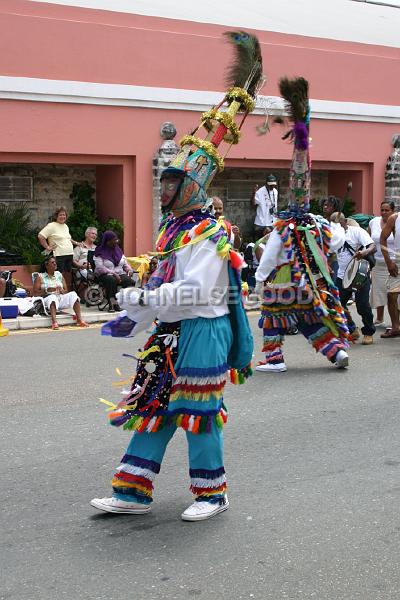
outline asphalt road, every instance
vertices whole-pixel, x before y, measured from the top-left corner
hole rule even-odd
[[[184,434],[179,431],[171,443],[158,479],[152,513],[140,516],[102,514],[88,505],[91,497],[109,495],[111,476],[129,440],[129,433],[107,426],[105,410],[97,398],[118,399],[118,392],[112,385],[116,367],[129,376],[132,362],[121,354],[132,351],[144,341],[102,339],[97,329],[14,335],[0,339],[1,402],[0,475],[1,523],[0,600],[126,600],[163,600],[219,597],[225,599],[399,600],[400,594],[400,418],[399,391],[400,340],[377,340],[373,347],[352,346],[351,366],[347,372],[338,371],[314,352],[301,335],[286,339],[286,360],[289,370],[282,374],[257,373],[246,386],[227,386],[226,399],[230,414],[225,432],[226,466],[229,482],[230,510],[209,521],[198,523],[181,522],[180,513],[191,501]],[[258,342],[260,338],[255,316],[251,318]]]

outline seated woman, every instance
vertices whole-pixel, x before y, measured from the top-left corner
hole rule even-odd
[[[91,251],[95,252],[96,246],[95,242],[97,238],[97,227],[88,227],[85,232],[85,238],[80,246],[75,247],[73,255],[73,266],[77,269],[77,273],[78,279],[81,275],[85,279],[87,279],[88,273],[88,268],[90,271],[90,264],[88,264],[88,252]]]
[[[149,263],[148,269],[144,273],[140,282],[140,287],[143,287],[148,281],[156,269],[158,265],[158,260],[156,256],[152,257]]]
[[[40,271],[34,282],[33,291],[33,296],[42,296],[46,310],[50,312],[52,324],[51,326],[53,330],[58,330],[59,326],[56,319],[56,313],[58,309],[72,308],[77,316],[77,327],[88,327],[88,324],[82,320],[80,302],[76,292],[68,292],[65,280],[62,274],[57,269],[57,263],[55,257],[47,257],[43,263]]]
[[[119,286],[124,288],[128,287],[135,286],[135,281],[132,277],[134,273],[126,259],[118,243],[119,241],[117,235],[112,231],[104,231],[100,245],[96,249],[94,254],[95,268],[95,274],[105,289],[110,312],[121,311],[116,299],[116,293]]]

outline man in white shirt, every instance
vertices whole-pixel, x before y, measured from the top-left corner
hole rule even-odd
[[[338,270],[336,283],[339,290],[341,303],[344,308],[354,292],[351,287],[346,289],[343,288],[343,279],[346,269],[354,257],[357,260],[364,259],[375,253],[376,247],[370,235],[362,228],[348,225],[346,218],[341,214],[339,218],[340,223],[345,231],[345,241],[342,247],[337,251],[338,266]],[[361,330],[364,336],[362,342],[363,345],[371,345],[373,342],[373,336],[376,330],[374,323],[374,319],[369,299],[370,291],[370,279],[368,278],[362,287],[355,292],[355,299],[357,311],[362,318],[363,326]],[[360,336],[350,313],[346,311],[349,330],[354,341]]]
[[[265,227],[271,227],[274,222],[274,218],[277,212],[278,202],[277,180],[274,175],[271,174],[267,176],[265,185],[260,188],[255,188],[252,198],[251,197],[252,206],[256,208],[256,215],[254,223],[254,232],[256,239],[262,237]]]

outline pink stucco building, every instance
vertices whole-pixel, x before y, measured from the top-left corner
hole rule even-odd
[[[254,0],[251,5],[229,1],[189,3],[148,0],[66,0],[62,1],[2,0],[0,4],[1,47],[0,58],[0,175],[29,173],[33,178],[32,211],[39,210],[38,221],[60,200],[68,201],[68,177],[89,179],[95,186],[99,216],[120,218],[125,224],[125,252],[132,255],[150,248],[153,234],[153,158],[160,144],[160,124],[172,120],[178,131],[177,140],[198,122],[199,113],[221,99],[225,88],[222,72],[230,59],[230,49],[221,36],[226,29],[238,28],[254,30],[260,39],[267,78],[258,109],[245,123],[241,143],[230,152],[225,175],[214,185],[227,201],[227,211],[234,212],[235,202],[248,203],[248,190],[268,172],[283,172],[288,166],[292,148],[281,140],[282,130],[277,125],[264,137],[256,129],[264,120],[263,107],[273,111],[279,108],[277,81],[281,75],[302,75],[311,82],[312,116],[311,126],[313,167],[320,193],[344,194],[350,182],[358,211],[375,213],[384,195],[384,173],[393,135],[400,132],[400,9],[349,0]],[[64,189],[57,184],[64,179]]]

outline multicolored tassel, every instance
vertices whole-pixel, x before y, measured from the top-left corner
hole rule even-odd
[[[230,382],[235,385],[240,385],[245,383],[247,379],[253,375],[253,372],[251,364],[246,367],[240,370],[235,369],[231,368],[229,371]]]

